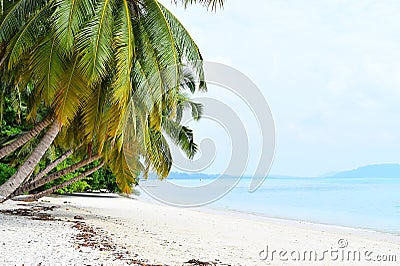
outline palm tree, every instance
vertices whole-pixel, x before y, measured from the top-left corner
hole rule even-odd
[[[0,24],[0,47],[5,46],[1,51],[0,71],[14,74],[25,82],[31,81],[35,86],[29,98],[34,99],[29,107],[31,119],[35,120],[37,112],[42,103],[47,109],[53,121],[42,140],[27,161],[7,183],[0,187],[0,195],[6,197],[16,190],[29,176],[32,170],[60,132],[68,128],[78,116],[83,121],[85,141],[88,145],[95,145],[106,158],[114,158],[112,168],[122,181],[127,176],[123,153],[125,138],[123,130],[126,112],[136,117],[131,119],[141,122],[142,139],[135,142],[147,144],[146,152],[141,153],[160,175],[165,177],[170,167],[166,166],[162,156],[157,155],[158,150],[148,146],[164,143],[160,134],[160,129],[154,121],[160,120],[164,108],[162,98],[165,93],[177,95],[183,71],[182,64],[186,61],[197,61],[202,59],[197,46],[189,34],[177,19],[163,6],[155,0],[132,1],[128,0],[84,0],[80,1],[66,0],[18,0],[6,9]],[[29,78],[19,75],[16,68],[29,64]],[[192,66],[199,80],[204,79],[201,63]],[[181,1],[185,4],[200,2],[214,8],[219,1]],[[200,82],[199,89],[205,89],[205,82]],[[131,105],[133,96],[137,106]],[[127,107],[135,107],[134,112]]]
[[[201,105],[194,103],[185,94],[180,94],[176,110],[173,114],[164,111],[162,122],[162,128],[164,133],[150,129],[151,134],[150,138],[155,141],[154,145],[149,145],[143,148],[146,150],[150,148],[149,157],[152,153],[156,155],[164,154],[168,155],[152,161],[161,161],[159,172],[166,171],[168,174],[172,161],[168,146],[166,143],[166,137],[168,137],[178,145],[189,157],[193,157],[197,150],[197,146],[193,141],[193,134],[191,130],[185,127],[180,125],[180,121],[181,115],[184,109],[191,109],[192,116],[196,120],[200,118],[202,112]],[[97,155],[81,161],[73,165],[66,168],[45,176],[55,166],[73,153],[71,149],[49,165],[29,182],[19,188],[12,196],[20,195],[26,192],[34,190],[45,184],[55,180],[65,175],[73,172],[102,158],[102,156]],[[122,191],[129,192],[133,178],[129,184],[126,177],[123,179],[116,179]],[[115,172],[123,171],[126,166],[116,164],[120,159],[113,157],[108,163],[115,168]],[[47,192],[52,192],[60,188],[60,184],[53,188],[49,189],[44,193],[41,192],[28,198],[24,197],[24,200],[29,199],[36,199],[47,194]],[[86,177],[88,174],[83,174],[72,179],[76,181]],[[125,170],[131,174],[132,169],[130,168]],[[72,183],[68,181],[64,183],[65,186]],[[116,157],[122,153],[115,153]],[[138,150],[139,146],[135,146],[135,149]],[[92,173],[90,170],[84,173]],[[101,163],[104,165],[105,161]]]

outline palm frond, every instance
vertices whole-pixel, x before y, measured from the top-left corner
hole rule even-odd
[[[160,7],[165,17],[173,30],[172,33],[176,43],[177,49],[184,62],[190,65],[193,69],[198,77],[199,85],[200,90],[207,90],[203,67],[203,58],[201,54],[197,45],[193,39],[190,34],[177,18],[165,7],[160,4]]]
[[[104,145],[105,139],[105,130],[103,129],[101,130],[102,121],[104,120],[104,112],[107,107],[106,96],[105,89],[101,86],[96,87],[91,87],[90,92],[83,104],[82,112],[84,127],[84,131],[85,137],[89,143],[94,140],[97,135],[97,142],[102,145]],[[100,138],[98,137],[103,136]]]
[[[131,94],[132,89],[131,72],[133,68],[133,64],[135,57],[135,39],[128,0],[123,0],[118,7],[117,17],[114,26],[114,44],[116,67],[116,75],[114,84],[113,97],[118,104],[125,107]]]
[[[145,157],[147,164],[150,164],[154,170],[155,170],[159,177],[163,179],[167,177],[169,173],[172,166],[172,156],[169,147],[168,143],[162,133],[151,128],[146,128],[145,138],[145,142],[146,152]]]
[[[112,150],[109,158],[108,159],[108,164],[111,170],[116,177],[116,182],[120,190],[124,193],[129,194],[135,181],[137,176],[134,176],[135,171],[131,170],[126,160],[123,152],[119,152],[115,150]]]
[[[6,11],[1,17],[0,30],[0,42],[9,42],[11,38],[13,38],[20,29],[31,16],[36,13],[36,11],[40,9],[44,6],[48,4],[49,1],[45,0],[19,0],[9,7]]]
[[[81,107],[86,98],[90,96],[90,90],[85,81],[82,77],[77,66],[78,62],[74,60],[67,70],[59,85],[60,87],[56,94],[55,99],[52,105],[53,110],[55,115],[62,124],[68,126],[70,122],[74,119]]]
[[[58,47],[56,38],[46,38],[44,42],[37,47],[32,54],[31,60],[31,69],[32,77],[35,82],[35,96],[38,99],[43,99],[46,105],[49,106],[54,98],[55,93],[59,87],[59,84],[62,76],[64,75],[67,68],[66,63],[60,52]]]
[[[161,5],[155,0],[143,0],[146,12],[140,18],[140,22],[143,28],[144,33],[146,34],[148,38],[147,43],[151,44],[152,48],[155,53],[163,75],[163,81],[168,90],[172,89],[176,89],[179,85],[181,70],[181,58],[177,49],[176,41],[173,35],[173,30],[167,19],[162,11]]]
[[[175,118],[175,122],[180,123],[181,123],[183,116],[183,112],[188,109],[190,109],[192,118],[196,121],[198,121],[201,117],[203,113],[203,105],[199,103],[193,102],[189,97],[182,93],[180,93],[179,96],[178,100],[178,104],[176,108],[176,113],[175,117],[171,116],[168,118]]]
[[[166,133],[169,138],[184,152],[189,159],[192,159],[198,150],[198,146],[194,141],[193,131],[189,128],[180,124],[173,120],[165,119],[163,122],[163,129]]]
[[[79,66],[83,73],[89,80],[93,84],[99,84],[102,78],[106,77],[112,69],[113,52],[112,48],[113,40],[113,33],[112,35],[114,20],[113,12],[115,1],[113,0],[98,0],[96,3],[94,16],[86,23],[84,28],[78,33],[76,46],[80,59]]]
[[[63,47],[65,53],[69,55],[72,51],[75,39],[79,31],[84,25],[88,19],[94,15],[94,0],[56,0],[56,4],[57,8],[53,15],[55,34],[60,46]]]
[[[13,68],[23,55],[29,53],[31,48],[37,43],[39,36],[43,34],[46,30],[46,24],[48,23],[48,19],[49,15],[52,11],[51,2],[43,6],[37,11],[32,16],[22,28],[18,33],[10,42],[7,48],[7,51],[9,55],[8,64],[8,69]],[[0,28],[0,33],[2,32]]]

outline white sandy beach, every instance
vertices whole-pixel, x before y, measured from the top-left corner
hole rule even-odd
[[[38,203],[7,202],[0,206],[0,210],[9,209],[28,208],[39,205],[46,206],[57,206],[52,210],[44,211],[60,221],[31,220],[29,216],[18,216],[7,214],[0,214],[0,265],[169,265],[314,265],[346,265],[350,264],[367,265],[398,265],[400,258],[400,236],[373,232],[300,222],[261,218],[256,216],[214,212],[203,209],[183,209],[119,197],[114,198],[92,197],[60,196],[46,198]],[[357,254],[355,263],[352,256],[349,261],[342,262],[344,253]],[[398,262],[376,262],[390,259]],[[295,261],[300,253],[302,261]],[[310,262],[309,253],[314,253]],[[95,234],[86,233],[92,229]],[[192,260],[195,264],[185,263]],[[199,262],[210,262],[203,264]]]

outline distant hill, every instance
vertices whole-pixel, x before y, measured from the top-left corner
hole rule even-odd
[[[318,177],[322,178],[324,177],[329,178],[331,177],[336,178],[400,178],[400,164],[377,164],[375,165],[369,165],[348,171],[336,172],[327,173]],[[168,179],[173,180],[185,180],[189,179],[198,180],[205,180],[216,179],[221,175],[212,175],[200,173],[189,173],[171,172],[168,177]],[[291,179],[300,177],[288,176],[272,175],[274,176],[268,176],[268,178],[272,178],[283,179],[287,178]],[[151,179],[159,179],[155,174],[150,174],[149,177]],[[242,177],[245,178],[252,178],[250,177]]]
[[[171,172],[168,177],[168,179],[206,179],[215,179],[221,175],[211,175],[199,173],[194,173],[192,174],[175,172]]]
[[[191,174],[187,173],[171,172],[169,176],[168,175],[168,179],[177,179],[175,180],[183,179],[187,180],[188,179],[201,179],[205,180],[216,179],[222,175],[216,174],[212,174],[214,175],[209,174],[197,173],[193,173]],[[267,179],[268,178],[276,178],[280,179],[287,178],[296,178],[298,177],[279,175],[268,175]],[[248,176],[244,176],[241,178],[246,179],[250,179],[253,177]],[[228,175],[224,177],[234,178],[238,177]]]
[[[200,173],[192,173],[194,174],[187,173],[171,172],[168,177],[168,179],[182,180],[183,179],[187,180],[188,179],[195,179],[193,180],[199,179],[197,180],[204,179],[215,179],[221,175],[211,175]],[[154,173],[150,173],[148,178],[153,180],[155,179],[159,179],[159,177]]]
[[[340,172],[332,176],[335,177],[339,177],[344,178],[348,177],[353,178],[380,178],[378,177],[385,178],[400,178],[400,164],[379,164],[375,165],[370,165],[358,168],[353,170]]]

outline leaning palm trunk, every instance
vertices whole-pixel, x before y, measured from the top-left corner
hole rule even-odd
[[[31,179],[24,182],[9,198],[11,198],[15,196],[23,194],[23,193],[28,191],[28,185],[41,179],[45,176],[52,170],[64,161],[74,153],[74,152],[73,148],[64,154],[60,157],[51,163],[44,169],[35,176],[31,178]]]
[[[49,165],[30,180],[26,183],[30,184],[29,183],[37,181],[41,179],[45,176],[52,170],[67,159],[68,158],[75,152],[73,151],[75,150],[71,149],[68,151],[60,157],[51,163]]]
[[[54,121],[40,142],[30,156],[23,165],[21,165],[15,174],[6,181],[0,188],[0,203],[4,202],[30,175],[41,159],[45,153],[51,145],[58,134],[60,130],[60,124],[58,121]]]
[[[28,132],[24,134],[16,140],[0,149],[0,159],[1,159],[9,155],[16,150],[35,137],[52,123],[52,119],[47,118],[35,125],[33,129],[32,129]]]
[[[60,189],[64,188],[92,174],[104,166],[104,162],[101,163],[101,164],[85,172],[80,175],[73,178],[59,185],[57,185],[51,188],[33,195],[21,198],[22,200],[27,201],[31,201],[36,200],[43,197],[55,192],[56,191]]]
[[[83,167],[88,165],[93,162],[101,158],[101,157],[102,156],[98,155],[89,158],[71,166],[54,173],[49,175],[34,182],[29,183],[28,185],[24,186],[20,189],[20,194],[31,191],[40,187],[43,185],[55,180],[65,175],[73,172]]]

